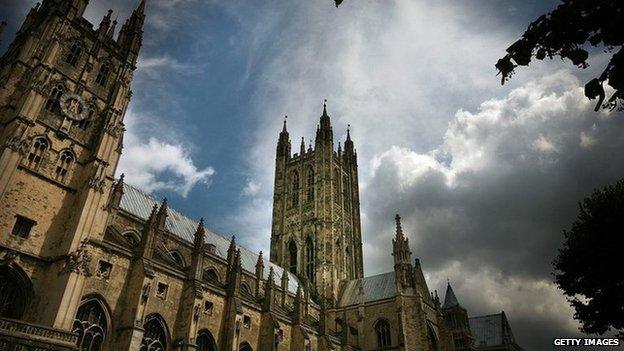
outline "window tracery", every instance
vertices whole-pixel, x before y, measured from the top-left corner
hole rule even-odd
[[[377,337],[378,345],[379,348],[387,347],[391,346],[390,323],[385,319],[380,319],[375,325],[375,329]]]
[[[42,137],[39,137],[34,140],[32,145],[31,150],[27,158],[28,163],[28,167],[35,168],[35,169],[39,167],[48,149],[49,144],[46,138]]]
[[[68,174],[71,166],[75,159],[73,153],[69,150],[65,150],[60,153],[59,157],[55,171],[55,179],[62,182],[66,180]]]
[[[72,44],[66,57],[66,62],[72,66],[76,66],[82,52],[82,44],[78,41],[77,41]]]
[[[108,331],[108,323],[105,310],[100,302],[97,299],[93,298],[82,303],[78,310],[73,327],[73,332],[78,334],[78,350],[83,351],[97,351],[101,350]]]
[[[101,64],[98,74],[96,77],[96,83],[101,86],[106,86],[110,72],[110,64],[107,62],[105,62]]]

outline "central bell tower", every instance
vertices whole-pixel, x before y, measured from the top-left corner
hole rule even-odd
[[[357,166],[357,154],[348,129],[343,151],[339,142],[338,150],[334,150],[333,131],[325,103],[324,105],[313,148],[311,144],[307,148],[302,137],[299,153],[291,154],[291,143],[285,122],[277,144],[270,256],[271,261],[294,273],[309,286],[313,295],[331,303],[337,298],[340,282],[363,277],[362,249]]]

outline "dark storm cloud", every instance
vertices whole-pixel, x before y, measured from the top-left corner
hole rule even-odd
[[[372,163],[376,171],[364,190],[363,207],[366,214],[368,247],[378,247],[367,263],[373,267],[389,266],[389,240],[393,234],[391,209],[404,216],[404,228],[410,235],[413,253],[421,259],[433,287],[440,287],[448,276],[456,284],[455,291],[472,315],[507,310],[517,335],[527,349],[548,349],[552,336],[575,332],[564,297],[551,283],[551,263],[562,241],[562,230],[569,227],[576,215],[577,203],[597,188],[612,183],[624,175],[624,159],[617,156],[624,146],[624,121],[621,113],[606,115],[596,114],[584,96],[577,79],[562,71],[511,91],[506,98],[484,102],[478,112],[459,111],[446,132],[443,145],[427,154],[420,154],[404,148],[394,147],[378,156]]]

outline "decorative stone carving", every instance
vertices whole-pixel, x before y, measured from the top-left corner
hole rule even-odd
[[[66,262],[64,272],[72,272],[87,276],[91,275],[89,264],[92,260],[92,256],[88,250],[86,242],[82,241],[77,250],[68,254],[66,258]]]
[[[19,256],[19,254],[15,251],[10,249],[6,249],[0,253],[1,256],[0,261],[0,266],[9,266],[15,262]]]
[[[201,309],[201,305],[202,304],[198,303],[194,306],[193,311],[193,318],[195,322],[197,322],[199,318]]]

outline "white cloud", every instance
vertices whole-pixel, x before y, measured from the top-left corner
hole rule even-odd
[[[537,150],[542,152],[546,154],[557,152],[557,149],[553,143],[548,139],[544,136],[540,134],[538,138],[533,141],[532,146]]]
[[[144,137],[135,128],[137,121],[143,119],[137,114],[131,111],[126,116],[126,123],[128,127],[124,137],[124,150],[117,173],[124,173],[128,182],[148,192],[163,190],[176,192],[183,197],[187,196],[191,189],[198,184],[210,185],[211,176],[215,173],[213,167],[198,168],[191,157],[190,149],[182,144],[165,141],[154,136]]]
[[[140,56],[137,65],[139,73],[147,71],[152,72],[157,72],[166,69],[174,71],[178,73],[191,74],[201,72],[202,66],[198,64],[183,63],[168,55],[162,55],[164,56],[146,57]]]
[[[248,180],[247,184],[246,185],[242,190],[242,194],[248,196],[252,196],[257,195],[261,188],[261,184],[253,180]]]

